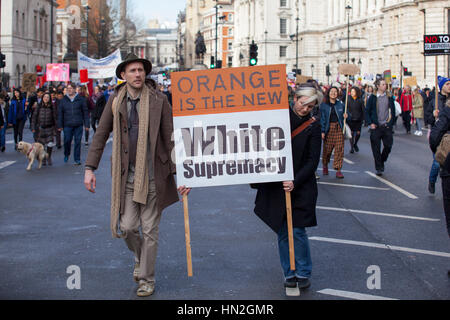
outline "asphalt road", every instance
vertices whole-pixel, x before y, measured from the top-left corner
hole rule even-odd
[[[194,277],[187,277],[184,225],[182,204],[178,203],[164,211],[160,227],[160,241],[156,271],[156,290],[154,295],[146,299],[266,300],[385,299],[418,299],[445,300],[450,298],[450,287],[447,272],[450,268],[450,242],[445,227],[440,179],[434,196],[428,193],[427,184],[432,157],[426,139],[426,130],[423,137],[405,134],[399,122],[392,151],[382,180],[376,178],[367,129],[363,130],[359,154],[349,154],[346,146],[343,181],[336,179],[332,170],[326,178],[319,171],[318,227],[308,229],[313,261],[312,286],[298,297],[290,298],[285,296],[275,234],[252,213],[255,191],[244,185],[194,189],[189,197],[191,243]],[[63,149],[54,152],[54,166],[26,172],[26,157],[14,151],[13,144],[8,143],[6,152],[0,154],[0,293],[0,299],[139,299],[135,293],[138,286],[132,281],[133,258],[122,240],[112,238],[109,228],[110,174],[109,162],[112,144],[108,143],[97,177],[97,194],[91,194],[84,189],[83,180],[84,169],[63,161]],[[73,273],[71,265],[80,271],[80,289],[69,289]],[[31,133],[26,129],[25,140],[32,142]],[[82,145],[82,161],[87,153],[87,147]],[[13,136],[9,131],[6,140],[11,142]]]

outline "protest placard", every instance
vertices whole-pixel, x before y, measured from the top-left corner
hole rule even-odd
[[[70,81],[70,76],[69,74],[70,68],[69,64],[47,64],[46,73],[47,81],[67,82]]]
[[[293,180],[293,173],[290,135],[289,108],[285,69],[283,65],[178,72],[173,74],[173,108],[177,173],[177,184],[192,187],[197,187]]]
[[[25,73],[23,74],[22,83],[22,88],[23,92],[31,93],[36,91],[36,86],[37,74],[35,73]]]

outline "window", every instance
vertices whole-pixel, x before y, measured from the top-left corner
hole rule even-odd
[[[22,13],[22,35],[25,36],[25,13]]]
[[[228,35],[231,36],[233,35],[233,28],[229,28],[228,31]]]
[[[287,0],[280,0],[280,7],[286,7],[287,5]]]
[[[287,55],[287,46],[280,46],[280,58],[288,56]]]
[[[230,13],[228,15],[228,21],[231,22],[233,21],[233,15],[234,14]]]
[[[16,34],[19,34],[19,12],[20,11],[16,10],[16,31],[15,29]]]
[[[233,48],[233,44],[230,40],[230,42],[228,42],[228,49],[230,52]]]
[[[287,33],[287,20],[283,18],[281,18],[280,21],[280,34],[282,35],[286,35]]]

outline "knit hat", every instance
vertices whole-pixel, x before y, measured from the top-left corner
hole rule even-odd
[[[446,82],[450,81],[450,78],[449,78],[438,76],[438,82],[439,90],[442,91],[442,88]]]

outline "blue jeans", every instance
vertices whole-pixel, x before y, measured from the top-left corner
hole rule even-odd
[[[437,162],[435,158],[435,154],[433,154],[433,161],[429,176],[429,182],[434,183],[436,183],[438,175],[439,175],[440,167],[439,163]]]
[[[289,246],[287,224],[285,223],[278,233],[278,243],[280,259],[285,279],[296,277],[301,278],[310,278],[312,269],[312,263],[308,238],[305,228],[293,228],[295,263],[295,271],[291,270],[290,267]]]
[[[5,147],[6,145],[5,137],[6,133],[7,124],[5,123],[4,127],[0,130],[0,147]]]
[[[63,132],[64,130],[64,155],[69,158],[71,149],[72,139],[74,139],[74,159],[75,163],[80,161],[81,149],[81,142],[83,131],[83,126],[78,126],[80,127],[64,127]]]

